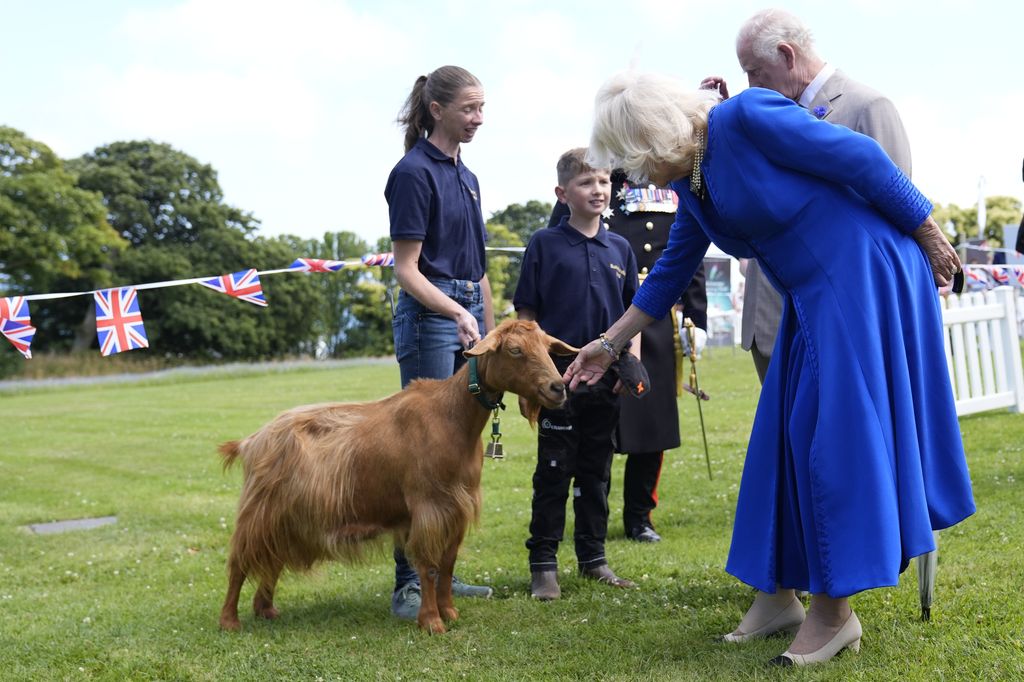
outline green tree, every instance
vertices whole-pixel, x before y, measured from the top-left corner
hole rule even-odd
[[[1005,246],[1002,243],[1003,227],[1008,224],[1020,224],[1022,204],[1016,198],[1008,196],[992,196],[985,199],[985,226],[984,235],[990,246],[997,247]],[[955,204],[944,205],[936,204],[933,215],[938,223],[950,232],[955,232],[954,242],[959,243],[978,238],[978,213],[976,205],[962,208]]]
[[[511,204],[504,209],[494,212],[487,222],[488,226],[492,224],[502,224],[511,232],[517,235],[519,239],[519,244],[526,244],[533,232],[547,226],[553,207],[551,203],[531,200],[523,204]]]
[[[115,142],[67,163],[78,174],[80,187],[102,193],[107,207],[109,221],[121,235],[135,246],[166,243],[188,244],[197,242],[205,231],[228,229],[251,234],[259,224],[251,215],[224,203],[222,191],[213,168],[166,144],[147,141]]]
[[[115,282],[125,284],[222,275],[250,268],[263,270],[287,267],[305,242],[294,237],[267,239],[254,236],[259,223],[249,214],[225,203],[214,169],[167,145],[149,141],[115,142],[69,163],[79,174],[79,185],[102,193],[108,212],[108,222],[131,243],[114,265]],[[323,292],[311,279],[300,275],[280,274],[260,279],[270,308],[258,307],[197,285],[169,287],[140,291],[139,298],[152,351],[193,358],[248,359],[278,357],[286,354],[311,352],[315,343],[318,318],[308,312],[322,308]],[[92,342],[84,333],[89,323],[82,324],[78,345]]]
[[[312,352],[316,337],[312,330],[317,318],[309,313],[323,308],[323,296],[311,279],[301,274],[283,273],[261,277],[260,283],[269,307],[260,307],[195,284],[139,291],[139,299],[152,351],[188,358],[238,360],[265,359]],[[119,273],[128,282],[158,281],[228,274],[250,268],[261,270],[279,269],[290,264],[297,253],[289,237],[249,239],[237,232],[223,231],[219,233],[211,231],[194,244],[168,244],[132,249],[132,259],[125,259]]]
[[[351,323],[344,331],[344,341],[335,352],[340,356],[385,356],[394,354],[392,326],[393,313],[399,289],[393,267],[376,266],[364,269],[348,303],[351,315]],[[372,253],[385,253],[392,250],[391,238],[382,237],[375,243]]]
[[[361,284],[368,276],[363,266],[343,268],[340,272],[319,276],[317,283],[324,296],[322,314],[318,316],[317,337],[323,345],[323,352],[330,357],[360,355],[362,351],[352,333],[362,324],[353,309],[353,301],[362,296]],[[321,242],[310,242],[308,253],[314,257],[333,260],[347,260],[359,258],[368,252],[367,244],[352,233],[343,231],[325,234]]]
[[[499,251],[489,251],[487,259],[487,270],[493,298],[496,323],[500,323],[504,319],[514,315],[511,299],[518,280],[521,267],[521,254]],[[487,227],[491,245],[512,247],[523,246],[519,236],[501,223],[489,223]]]
[[[535,231],[546,227],[552,212],[552,203],[532,200],[524,204],[511,204],[504,209],[494,212],[487,222],[487,227],[490,238],[489,246],[524,246]],[[518,254],[511,254],[491,251],[488,256],[489,262],[495,262],[501,266],[500,272],[489,265],[488,272],[494,290],[496,283],[499,288],[494,292],[496,317],[510,314],[510,300],[505,300],[505,296],[511,298],[518,283],[522,260]]]
[[[0,283],[0,293],[7,295],[87,290],[107,286],[112,280],[111,267],[118,252],[125,244],[108,222],[101,194],[75,186],[75,177],[46,145],[8,127],[0,127]],[[32,303],[33,324],[38,330],[32,345],[37,351],[57,348],[68,342],[88,303],[83,297]]]
[[[63,162],[46,146],[9,127],[0,127],[0,269],[8,278],[6,286],[17,293],[44,293],[60,279],[83,285],[102,284],[109,279],[108,267],[116,250],[123,244],[106,220],[106,213],[100,194],[75,187],[75,177],[66,170]]]

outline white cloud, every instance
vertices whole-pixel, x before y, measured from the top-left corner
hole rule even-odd
[[[1021,164],[1024,153],[1024,129],[1013,121],[1024,106],[1024,91],[1018,92],[969,95],[961,92],[962,101],[952,101],[949,93],[935,93],[931,95],[908,98],[898,103],[912,145],[914,182],[935,201],[970,206],[977,202],[979,179],[984,176],[984,190],[987,196],[1006,195],[1021,198],[1024,194],[1024,185],[1021,181]]]
[[[461,64],[481,77],[488,97],[485,126],[464,152],[466,163],[480,176],[486,213],[533,199],[551,201],[555,160],[564,149],[588,142],[594,92],[609,73],[636,63],[640,68],[668,72],[694,84],[710,73],[726,76],[734,93],[746,86],[735,60],[733,41],[740,23],[761,6],[748,0],[643,0],[632,2],[515,0],[490,4],[453,0],[424,3],[365,0],[166,0],[119,13],[111,3],[87,9],[68,3],[65,13],[78,19],[53,28],[46,52],[35,50],[38,38],[13,32],[0,46],[1,63],[13,63],[13,55],[35,55],[9,74],[5,120],[68,157],[116,140],[151,138],[171,144],[217,170],[228,201],[263,218],[265,235],[289,232],[317,238],[324,230],[349,230],[370,241],[387,234],[387,208],[382,195],[388,173],[401,154],[401,135],[393,120],[416,76],[445,63]],[[818,35],[821,52],[846,72],[892,97],[901,111],[913,145],[915,180],[937,202],[973,203],[979,174],[985,174],[989,194],[1023,195],[1020,168],[1024,131],[1017,121],[1024,104],[1013,54],[1024,6],[993,1],[917,0],[909,4],[873,0],[791,1],[788,7],[808,22]],[[52,10],[42,3],[19,3],[7,17],[13,25],[38,26]]]
[[[285,3],[275,0],[188,0],[178,5],[133,10],[118,26],[118,33],[128,42],[143,42],[154,50],[168,50],[188,56],[198,64],[215,64],[245,71],[311,69],[315,71],[329,71],[337,69],[358,73],[359,69],[350,69],[364,54],[377,53],[376,58],[401,57],[402,36],[386,22],[370,14],[354,11],[347,3],[328,0],[295,0]]]

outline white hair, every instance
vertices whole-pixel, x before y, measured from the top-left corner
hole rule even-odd
[[[799,18],[782,9],[770,8],[756,13],[743,24],[737,36],[737,47],[748,41],[752,54],[758,59],[772,64],[783,58],[777,48],[780,43],[787,43],[808,57],[815,57],[813,36],[810,30]]]
[[[692,171],[692,161],[696,145],[696,132],[707,128],[708,112],[722,100],[716,91],[688,89],[675,79],[663,75],[625,71],[612,76],[599,90],[595,100],[595,118],[587,162],[596,167],[622,168],[633,181],[646,182],[655,164],[668,163],[676,166],[687,175]]]

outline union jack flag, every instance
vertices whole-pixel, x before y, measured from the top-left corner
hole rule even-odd
[[[366,255],[362,259],[362,263],[366,266],[394,266],[394,256],[392,252],[384,252],[386,253]]]
[[[965,270],[967,288],[972,291],[982,290],[988,288],[989,280],[985,271],[976,267],[967,267]]]
[[[94,293],[97,334],[102,356],[104,356],[149,346],[137,297],[136,289],[132,286],[98,291]]]
[[[288,271],[303,272],[337,272],[345,266],[345,261],[304,258],[297,258],[287,269]]]
[[[201,281],[202,285],[220,292],[260,306],[266,307],[268,304],[263,294],[258,275],[255,268],[244,271],[241,271]]]
[[[31,320],[28,303],[23,297],[13,297],[11,298],[0,298],[0,331],[27,360],[31,358],[30,346],[36,329],[30,325]]]
[[[1010,282],[1009,273],[1006,269],[999,267],[993,267],[987,270],[987,271],[993,280],[995,281],[997,285],[1008,285]]]
[[[1018,266],[1014,266],[1013,269],[1014,278],[1015,278],[1017,286],[1024,288],[1024,267]]]

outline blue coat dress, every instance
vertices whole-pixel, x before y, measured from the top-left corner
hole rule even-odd
[[[895,585],[911,558],[934,549],[933,532],[959,522],[975,510],[943,347],[941,314],[929,262],[910,234],[927,218],[932,206],[871,138],[818,119],[776,92],[753,87],[712,109],[702,171],[707,197],[701,200],[689,190],[689,178],[674,184],[681,202],[666,251],[633,299],[635,306],[660,319],[685,287],[711,240],[732,256],[755,258],[784,299],[783,317],[755,417],[740,489],[727,571],[763,592],[775,592],[776,585],[842,597],[870,588]]]

